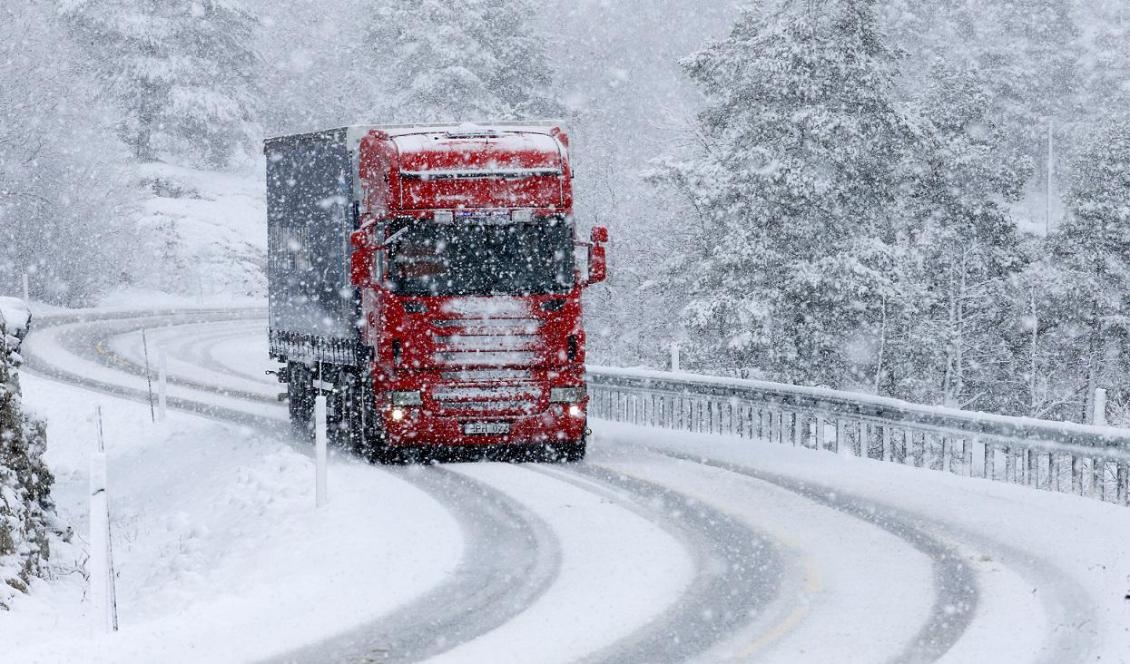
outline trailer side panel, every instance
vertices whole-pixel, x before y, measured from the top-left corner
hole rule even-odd
[[[356,322],[359,311],[358,299],[349,281],[350,233],[355,229],[353,155],[344,129],[270,139],[266,144],[267,180],[269,313],[271,354],[279,360],[357,366],[361,359]]]

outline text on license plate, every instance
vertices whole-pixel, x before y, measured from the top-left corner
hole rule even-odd
[[[463,424],[463,432],[467,435],[497,435],[510,433],[510,422],[469,422]]]

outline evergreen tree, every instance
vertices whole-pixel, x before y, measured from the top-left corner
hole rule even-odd
[[[232,0],[72,0],[63,8],[75,39],[90,55],[91,61],[123,116],[118,131],[140,161],[156,161],[162,153],[187,156],[190,161],[212,167],[226,167],[239,149],[250,150],[254,136],[255,79],[258,57],[252,49],[257,21]]]
[[[970,0],[969,10],[978,12],[982,35],[974,51],[976,64],[990,83],[997,107],[994,122],[1005,130],[1011,139],[1004,147],[1007,157],[1030,166],[1037,178],[1031,185],[1033,196],[1054,196],[1056,191],[1045,191],[1048,180],[1048,133],[1051,128],[1055,146],[1055,162],[1050,165],[1052,180],[1072,162],[1072,138],[1078,130],[1075,124],[1079,116],[1078,102],[1082,49],[1081,34],[1076,22],[1071,0],[1002,0],[986,6]]]
[[[1089,43],[1090,56],[1084,60],[1083,69],[1085,88],[1084,108],[1089,110],[1089,116],[1113,113],[1130,113],[1130,39],[1130,7],[1122,0],[1096,0],[1092,5],[1094,30]]]
[[[987,81],[976,70],[951,68],[939,64],[931,70],[926,88],[916,102],[916,113],[923,121],[930,140],[923,141],[926,167],[918,174],[912,208],[921,225],[912,235],[913,245],[907,252],[915,257],[904,278],[903,293],[915,293],[905,331],[891,352],[889,393],[904,398],[959,407],[993,408],[1009,353],[1000,325],[1004,310],[999,296],[1013,274],[1024,266],[1014,228],[1004,206],[1018,199],[1029,173],[1025,168],[1002,158],[1001,146],[1009,138],[992,125],[993,102]]]
[[[1130,127],[1119,119],[1112,119],[1102,130],[1097,132],[1076,165],[1068,198],[1071,216],[1052,240],[1053,263],[1070,285],[1058,311],[1061,326],[1072,333],[1072,344],[1083,356],[1071,367],[1075,374],[1072,381],[1083,404],[1076,417],[1089,418],[1092,414],[1091,397],[1097,387],[1111,388],[1117,399],[1124,399],[1130,388],[1130,273]]]
[[[374,8],[370,41],[374,46],[373,58],[388,72],[389,97],[383,112],[400,121],[446,121],[508,119],[558,116],[563,110],[552,95],[552,73],[544,47],[548,39],[536,30],[534,4],[527,0],[391,0]]]
[[[698,362],[708,365],[764,367],[772,377],[792,382],[871,386],[882,363],[885,328],[900,297],[893,278],[905,218],[902,213],[917,131],[893,101],[895,60],[876,24],[875,3],[869,0],[837,0],[829,3],[787,2],[775,14],[754,8],[744,10],[728,37],[686,60],[686,71],[707,95],[707,106],[698,119],[705,148],[695,160],[664,164],[652,178],[658,185],[683,191],[696,218],[696,241],[675,271],[692,298],[686,310],[688,324],[696,332]]]

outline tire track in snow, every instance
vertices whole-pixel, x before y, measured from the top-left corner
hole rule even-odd
[[[117,363],[99,355],[94,348],[105,337],[97,331],[102,325],[111,324],[116,328],[152,318],[170,316],[175,314],[160,314],[145,318],[112,314],[103,319],[89,313],[80,319],[69,317],[55,317],[37,320],[37,329],[28,337],[33,342],[25,347],[25,369],[45,378],[144,403],[150,402],[147,389],[134,388],[84,376],[74,370],[53,363],[35,352],[34,335],[46,328],[89,322],[90,326],[66,335],[65,348],[76,355],[90,359],[107,368],[144,378],[144,370],[123,360]],[[185,398],[169,395],[167,401],[169,407],[221,421],[259,428],[274,435],[287,437],[291,428],[285,418],[274,418]],[[225,391],[202,387],[202,391],[227,395]],[[219,317],[216,321],[227,320]]]
[[[529,470],[571,483],[587,491],[599,491],[668,531],[684,544],[695,560],[696,576],[679,600],[646,626],[594,654],[577,659],[587,664],[661,663],[693,660],[767,612],[779,597],[785,566],[777,547],[771,539],[724,513],[672,489],[596,465],[583,463],[561,468],[529,466]]]
[[[56,316],[37,318],[34,330],[57,328],[51,332],[60,346],[74,355],[97,363],[110,370],[144,378],[146,374],[143,365],[110,349],[110,338],[141,331],[188,325],[255,320],[262,317],[263,312],[256,310],[204,310],[200,311],[147,314],[128,314],[117,312],[103,316],[95,314]],[[276,403],[260,394],[213,385],[170,373],[167,384],[253,402]],[[44,366],[46,371],[53,371],[60,379],[64,374],[80,380],[94,380],[103,387],[112,384],[87,377],[59,366],[51,365],[41,358],[32,370]],[[152,377],[156,375],[156,356],[150,355]],[[127,393],[114,393],[123,397]],[[154,352],[151,341],[150,353]]]
[[[929,532],[940,532],[970,548],[991,552],[994,559],[1004,564],[1033,585],[1033,593],[1040,589],[1040,600],[1051,626],[1044,644],[1032,644],[1031,661],[1046,664],[1089,661],[1087,640],[1080,638],[1079,627],[1094,621],[1094,603],[1056,566],[1008,543],[987,538],[881,502],[843,492],[836,489],[741,465],[647,446],[649,451],[661,456],[715,468],[776,486],[835,510],[843,512],[875,525],[906,541],[927,555],[933,550],[939,557],[933,557],[936,578],[942,577],[931,612],[931,617],[902,652],[890,662],[915,664],[943,659],[965,634],[976,619],[976,610],[980,604],[976,579],[977,573],[955,547]],[[965,611],[954,612],[966,598],[972,602]]]
[[[889,660],[893,664],[915,664],[940,660],[959,640],[973,621],[978,602],[978,588],[976,573],[955,548],[926,531],[921,524],[921,520],[891,507],[825,487],[735,464],[652,448],[648,449],[661,456],[715,468],[780,487],[818,504],[844,513],[880,528],[903,540],[930,558],[933,566],[935,596],[927,621],[901,652]]]
[[[455,515],[463,530],[467,548],[458,567],[449,580],[393,614],[288,655],[268,661],[274,664],[317,664],[343,662],[366,662],[397,663],[422,661],[492,631],[527,609],[551,586],[561,570],[561,547],[548,525],[523,506],[502,493],[468,477],[433,466],[407,468],[401,476],[432,495]]]

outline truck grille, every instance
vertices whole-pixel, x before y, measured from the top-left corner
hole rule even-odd
[[[543,389],[536,385],[528,384],[524,385],[491,387],[487,386],[447,386],[437,387],[432,394],[433,401],[445,412],[504,413],[526,414],[534,412]]]
[[[441,317],[433,321],[434,361],[442,369],[443,385],[436,386],[432,392],[432,400],[441,411],[450,414],[462,414],[514,416],[534,412],[542,398],[543,387],[534,382],[530,368],[536,365],[544,350],[541,327],[542,321],[530,315],[528,302],[519,298],[467,298],[450,301],[443,306]]]
[[[528,367],[536,363],[539,353],[544,347],[540,331],[541,321],[535,318],[488,318],[442,319],[433,322],[438,331],[433,336],[436,349],[434,359],[439,366],[474,367]]]
[[[530,381],[533,377],[530,371],[522,369],[463,369],[465,370],[447,371],[442,373],[442,378],[445,382],[456,383],[479,383],[518,382]]]

